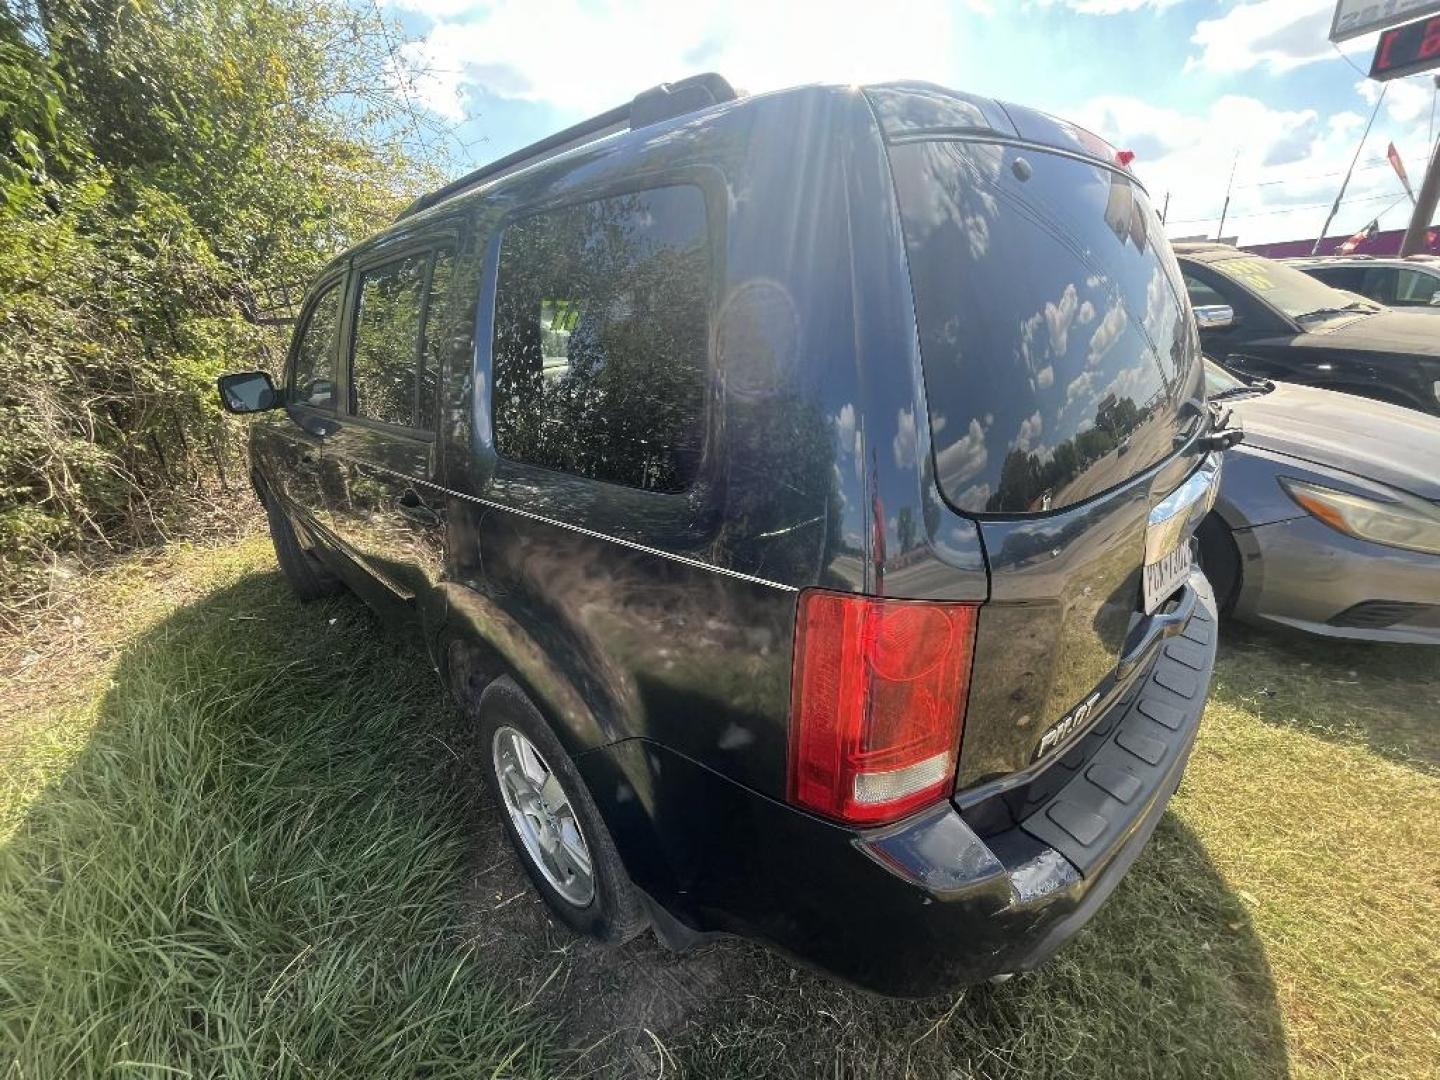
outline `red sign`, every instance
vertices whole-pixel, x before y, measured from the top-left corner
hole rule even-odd
[[[1440,66],[1440,16],[1384,31],[1380,34],[1369,77],[1379,80],[1388,80]]]
[[[1397,149],[1392,141],[1388,146],[1387,157],[1394,170],[1401,181],[1413,205],[1415,197],[1402,160]]]

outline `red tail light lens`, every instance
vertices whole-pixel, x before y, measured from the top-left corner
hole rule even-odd
[[[976,605],[883,599],[813,590],[801,594],[798,610],[792,688],[789,784],[791,800],[807,809],[848,823],[875,824],[892,821],[945,795],[952,789],[970,676],[977,610]]]

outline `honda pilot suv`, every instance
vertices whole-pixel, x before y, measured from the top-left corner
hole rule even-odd
[[[1211,677],[1217,628],[1211,591],[1192,563],[1191,530],[1211,507],[1226,433],[1205,401],[1198,337],[1178,268],[1128,157],[1082,129],[1030,110],[924,84],[808,87],[744,98],[710,75],[655,89],[420,199],[388,229],[333,261],[309,291],[280,384],[255,371],[220,380],[227,409],[261,414],[251,429],[252,474],[285,576],[304,598],[349,586],[392,624],[412,627],[480,734],[480,764],[521,861],[557,917],[584,934],[619,943],[647,926],[676,947],[715,933],[741,934],[873,991],[913,997],[1041,964],[1096,911],[1144,846],[1182,774]]]

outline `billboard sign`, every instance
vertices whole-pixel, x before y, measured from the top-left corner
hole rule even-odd
[[[1428,15],[1440,13],[1440,0],[1338,0],[1329,37],[1332,42],[1340,42]]]
[[[1382,81],[1420,72],[1440,65],[1440,15],[1405,25],[1385,30],[1379,37],[1370,72],[1370,78]]]

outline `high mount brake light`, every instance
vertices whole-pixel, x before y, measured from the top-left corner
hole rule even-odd
[[[811,590],[802,593],[798,606],[792,687],[789,792],[795,804],[846,823],[871,825],[892,821],[952,791],[969,685],[977,612],[977,605],[887,599]]]

